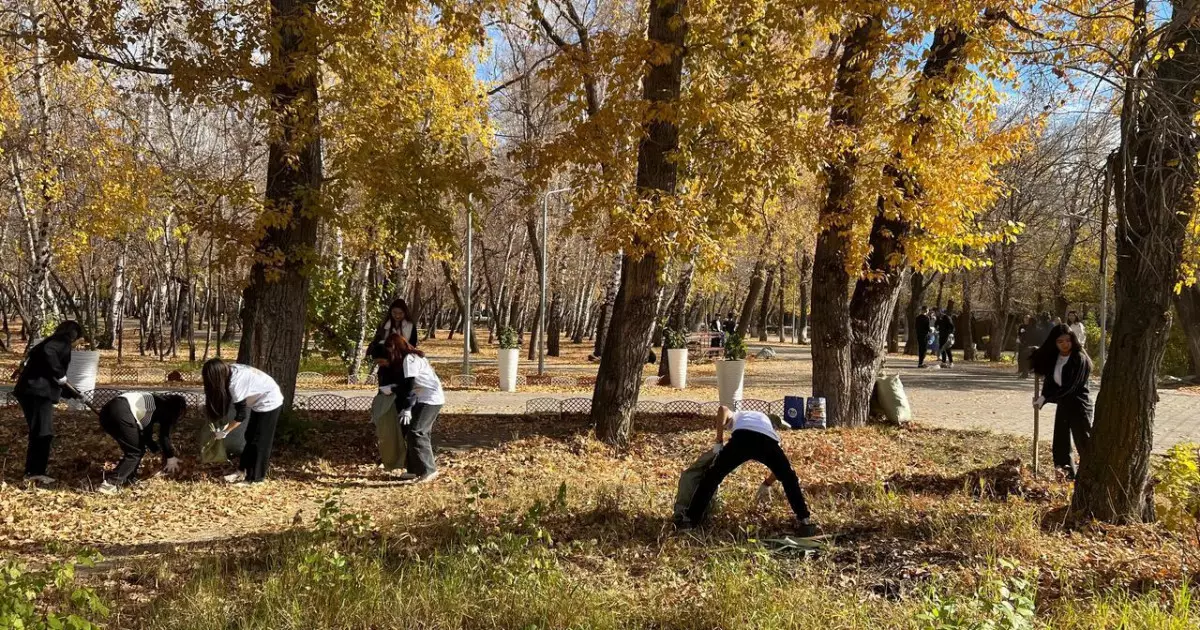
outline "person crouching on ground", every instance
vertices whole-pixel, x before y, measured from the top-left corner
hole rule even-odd
[[[202,377],[204,385],[206,413],[213,420],[224,419],[232,406],[234,413],[234,419],[215,434],[214,438],[223,440],[243,422],[248,422],[245,436],[246,444],[240,456],[239,471],[223,478],[230,483],[256,483],[264,480],[270,459],[275,431],[284,401],[280,388],[270,376],[255,368],[239,364],[229,364],[219,359],[211,359],[202,367]]]
[[[120,395],[105,404],[99,411],[99,422],[103,431],[114,438],[123,452],[123,456],[111,478],[104,481],[97,491],[106,494],[115,494],[120,487],[131,484],[136,480],[139,467],[147,450],[163,453],[163,473],[176,473],[180,466],[171,439],[173,428],[184,415],[187,407],[184,396],[155,394],[148,392],[129,392]],[[155,423],[158,425],[158,439],[156,443],[153,433]]]
[[[722,440],[725,427],[731,429],[730,439],[719,451],[713,464],[704,474],[689,505],[684,526],[693,526],[702,522],[706,515],[709,505],[721,482],[731,473],[746,462],[752,460],[764,464],[783,486],[786,496],[798,522],[796,533],[801,536],[817,535],[818,529],[810,520],[810,513],[796,475],[786,455],[780,445],[780,438],[767,415],[757,411],[741,411],[734,413],[722,405],[717,411],[718,441]]]
[[[1089,393],[1089,378],[1093,364],[1075,334],[1066,324],[1060,324],[1054,328],[1033,357],[1033,370],[1044,379],[1040,395],[1033,400],[1034,407],[1040,409],[1044,404],[1053,403],[1056,407],[1052,449],[1054,465],[1073,481],[1076,476],[1076,468],[1072,457],[1071,442],[1072,436],[1081,460],[1087,456],[1091,435],[1092,405]]]
[[[403,428],[400,423],[400,418],[395,391],[403,379],[402,362],[398,362],[394,369],[391,365],[391,354],[395,352],[402,335],[392,334],[374,349],[373,356],[378,366],[378,391],[372,402],[372,420],[375,426],[381,462],[385,470],[389,472],[400,470],[404,468],[407,449]],[[413,402],[409,400],[405,407],[409,408],[413,407]]]
[[[414,348],[402,335],[392,335],[388,340],[388,365],[393,372],[398,372],[398,382],[392,389],[406,446],[406,472],[400,480],[422,483],[432,481],[438,477],[431,441],[431,430],[445,402],[444,394],[440,380],[421,350]]]

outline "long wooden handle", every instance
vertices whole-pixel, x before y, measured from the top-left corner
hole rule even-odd
[[[1033,471],[1036,476],[1039,472],[1039,449],[1040,427],[1040,409],[1035,406],[1034,411],[1033,451],[1032,457],[1033,459]],[[1034,393],[1035,401],[1040,391],[1040,376],[1035,373],[1034,384]]]

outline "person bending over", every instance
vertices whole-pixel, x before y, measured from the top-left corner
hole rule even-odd
[[[164,473],[175,473],[179,467],[179,462],[171,441],[172,430],[187,410],[186,400],[180,395],[153,394],[149,392],[129,392],[118,396],[104,405],[99,412],[99,422],[103,431],[114,438],[123,452],[123,456],[111,478],[104,481],[97,491],[106,494],[115,494],[120,487],[133,483],[146,451],[162,453]],[[158,440],[153,439],[154,424],[158,424]]]
[[[712,499],[724,478],[746,462],[752,460],[765,465],[770,471],[772,476],[781,483],[798,523],[797,534],[801,536],[814,536],[819,529],[810,520],[810,513],[796,475],[786,455],[780,445],[780,438],[767,415],[757,411],[741,411],[734,413],[722,405],[717,411],[718,441],[722,440],[725,427],[731,429],[730,439],[720,450],[714,462],[704,475],[693,497],[687,512],[688,524],[694,525],[702,522]],[[760,500],[764,492],[760,488]]]
[[[226,363],[219,359],[211,359],[201,368],[205,394],[205,407],[208,417],[213,420],[224,419],[232,407],[235,418],[215,434],[215,438],[223,440],[242,423],[247,423],[245,449],[241,452],[238,472],[224,476],[225,481],[232,483],[255,483],[263,481],[267,472],[273,444],[273,438],[284,401],[280,388],[268,374],[250,366]]]

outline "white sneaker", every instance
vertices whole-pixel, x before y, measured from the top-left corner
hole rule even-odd
[[[440,472],[436,471],[429,472],[417,478],[412,482],[414,485],[418,484],[422,484],[431,482],[435,480],[440,476]]]
[[[239,471],[225,476],[224,475],[223,479],[226,483],[235,484],[241,482],[245,480],[245,471]]]
[[[46,475],[32,475],[24,477],[25,481],[37,485],[51,485],[55,484],[57,480]]]
[[[106,495],[116,495],[119,491],[119,487],[108,482],[109,481],[104,481],[99,487],[96,492]]]

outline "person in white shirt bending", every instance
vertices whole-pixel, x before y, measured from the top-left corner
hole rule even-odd
[[[178,472],[180,462],[173,447],[171,437],[173,429],[186,413],[186,399],[180,395],[145,392],[128,392],[115,397],[100,409],[99,417],[101,429],[113,438],[122,450],[123,456],[110,479],[106,479],[97,490],[103,494],[115,494],[121,487],[136,482],[138,469],[147,450],[162,453],[164,474]],[[154,440],[153,429],[158,424],[158,440]]]
[[[424,483],[436,479],[438,475],[431,442],[431,430],[445,402],[443,388],[437,375],[422,351],[412,346],[406,338],[398,334],[392,334],[387,341],[387,367],[396,382],[387,392],[381,380],[381,392],[395,396],[396,406],[405,440],[406,456],[405,466],[406,471],[400,480]]]
[[[717,410],[718,442],[723,438],[723,429],[728,428],[732,430],[730,439],[720,450],[715,461],[704,475],[692,498],[687,514],[687,523],[693,526],[703,521],[712,498],[723,479],[746,462],[752,460],[767,466],[772,476],[782,484],[788,500],[798,522],[796,533],[801,536],[814,536],[819,530],[810,520],[811,515],[807,505],[796,474],[780,444],[780,438],[768,416],[760,412],[748,411],[731,412],[729,408],[722,406]]]
[[[224,419],[232,406],[235,418],[215,434],[215,439],[223,439],[243,422],[248,422],[245,447],[240,456],[239,472],[226,476],[225,481],[232,483],[241,482],[254,483],[263,481],[267,471],[276,427],[284,401],[280,388],[270,376],[255,368],[239,364],[229,364],[217,358],[203,364],[202,377],[205,391],[207,416],[214,420]]]

